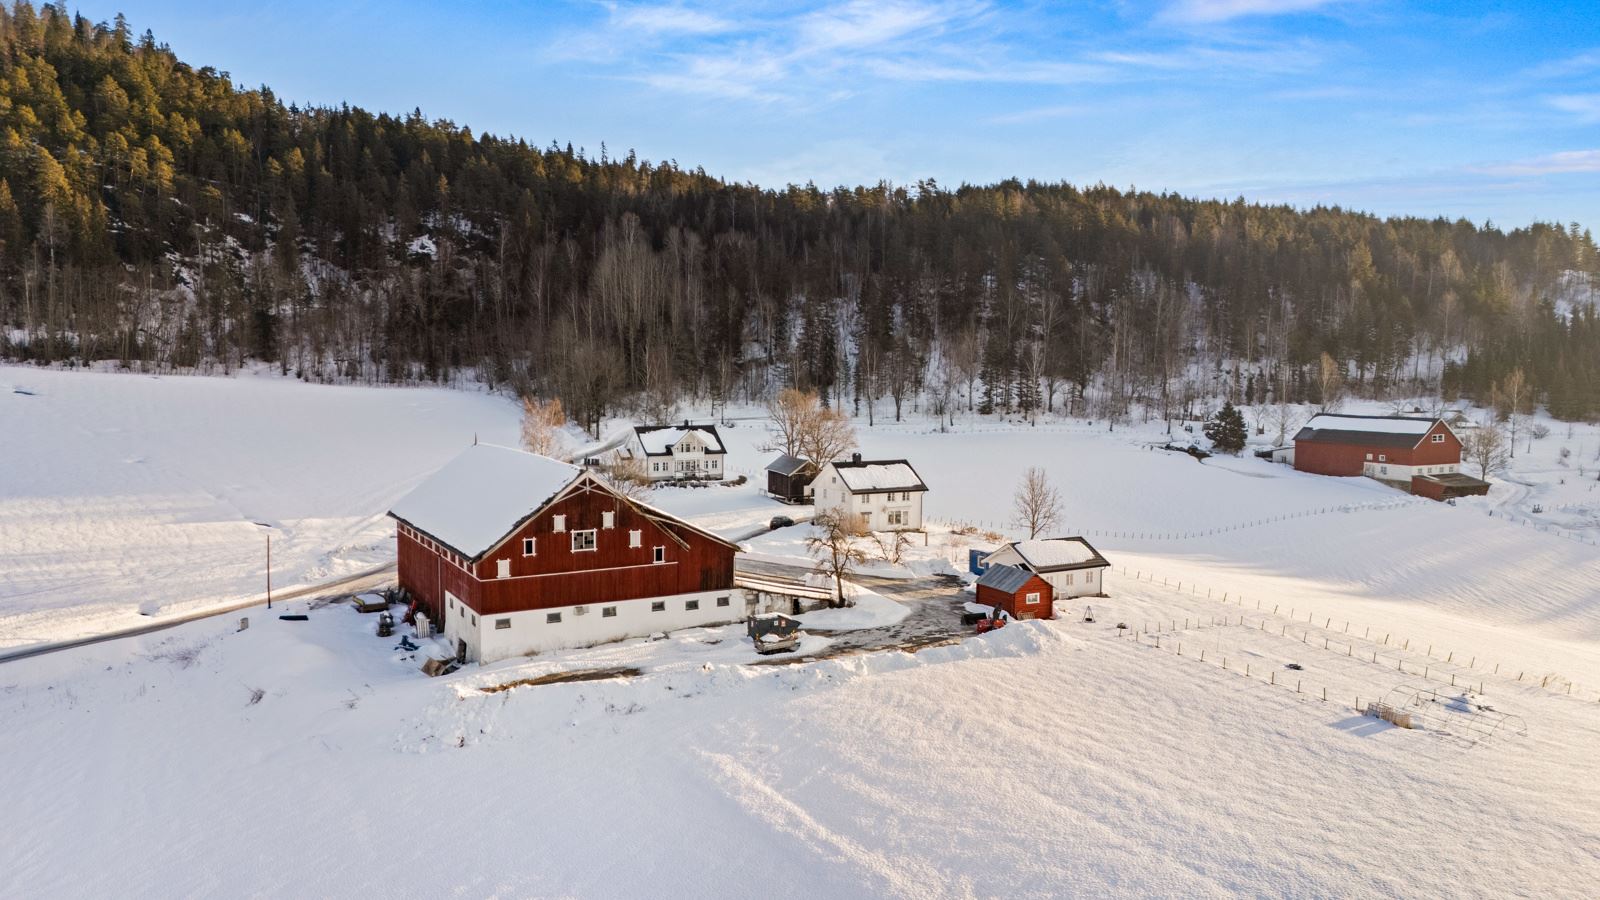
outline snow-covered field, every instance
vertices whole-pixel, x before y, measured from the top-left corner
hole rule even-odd
[[[1318,478],[1250,458],[1205,461],[1148,449],[1161,430],[1057,422],[1031,427],[989,419],[940,435],[922,421],[859,429],[865,454],[909,458],[929,484],[930,543],[909,553],[916,572],[959,570],[985,530],[1007,530],[1011,490],[1026,466],[1045,466],[1067,501],[1063,531],[1086,533],[1115,564],[1095,618],[1026,623],[913,655],[892,651],[761,667],[738,625],[499,663],[432,680],[349,607],[289,604],[311,621],[210,619],[147,635],[0,665],[0,792],[17,827],[0,847],[0,896],[200,895],[573,896],[1593,896],[1600,870],[1600,538],[1595,429],[1553,424],[1489,498],[1450,506],[1412,500],[1364,480]],[[265,520],[283,583],[311,581],[385,562],[387,504],[472,439],[515,442],[516,408],[501,398],[464,392],[313,387],[269,377],[158,379],[0,367],[0,648],[106,630],[256,593]],[[750,486],[657,490],[650,500],[731,535],[788,512]],[[1437,728],[1410,732],[1358,716],[1353,707],[1406,685],[1437,693]],[[733,471],[759,478],[768,438],[758,421],[723,429]],[[610,680],[486,689],[571,669],[638,671]],[[751,541],[763,558],[799,558],[803,526]],[[819,627],[886,622],[885,598]]]

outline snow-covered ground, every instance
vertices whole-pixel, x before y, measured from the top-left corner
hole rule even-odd
[[[0,794],[17,829],[0,847],[0,896],[263,894],[662,896],[1593,896],[1600,856],[1600,519],[1593,515],[1600,431],[1551,423],[1489,497],[1449,506],[1414,500],[1364,480],[1313,477],[1251,458],[1195,459],[1148,448],[1163,430],[1057,421],[1036,426],[972,419],[943,435],[923,420],[859,430],[865,455],[909,458],[928,483],[929,544],[908,548],[902,575],[965,570],[967,549],[991,546],[1008,527],[1010,494],[1026,466],[1044,466],[1066,499],[1062,532],[1085,533],[1113,562],[1107,598],[1062,604],[1062,620],[1020,623],[955,645],[762,666],[739,625],[508,661],[431,680],[417,674],[420,656],[372,635],[373,619],[338,605],[308,610],[310,621],[209,619],[153,634],[0,665]],[[284,585],[385,562],[390,502],[472,440],[516,441],[516,406],[468,392],[312,387],[261,375],[224,379],[152,378],[0,368],[0,647],[102,631],[257,592],[259,520],[271,524]],[[659,488],[650,501],[731,535],[794,511],[759,494],[768,437],[758,421],[722,429],[741,487]],[[1429,693],[1433,729],[1409,732],[1358,716],[1353,708],[1406,686]],[[888,597],[863,594],[859,607],[808,616],[811,628],[881,627],[906,613]],[[804,524],[749,541],[761,559],[803,560]],[[596,668],[631,673],[605,680],[492,688]],[[829,638],[812,635],[798,655],[825,650]]]

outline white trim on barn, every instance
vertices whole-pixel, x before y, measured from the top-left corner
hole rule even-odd
[[[470,657],[485,663],[510,657],[551,650],[587,646],[688,628],[718,626],[744,620],[747,615],[745,598],[740,588],[523,611],[479,617],[477,626],[466,636]],[[608,616],[607,608],[616,611]]]

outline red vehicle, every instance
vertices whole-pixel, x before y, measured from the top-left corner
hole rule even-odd
[[[976,633],[983,634],[1006,626],[1006,619],[1001,616],[980,618],[976,625]]]

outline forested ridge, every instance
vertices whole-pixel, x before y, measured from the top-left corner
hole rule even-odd
[[[1243,402],[1319,399],[1319,359],[1329,353],[1354,391],[1373,396],[1480,396],[1517,368],[1558,417],[1600,416],[1600,328],[1588,283],[1600,284],[1600,254],[1578,223],[1502,230],[1487,224],[1211,200],[1112,188],[1012,180],[993,185],[762,189],[667,163],[479,134],[445,120],[283,104],[268,88],[239,89],[224,72],[186,65],[148,32],[136,37],[123,19],[95,24],[60,7],[16,3],[0,17],[0,357],[77,365],[109,360],[150,371],[226,369],[259,359],[303,378],[411,382],[470,375],[519,392],[559,396],[582,422],[629,403],[662,415],[681,399],[758,400],[779,385],[805,388],[868,415],[897,415],[911,406],[1029,413],[1045,408],[1115,418],[1139,407],[1170,410],[1218,394]]]

